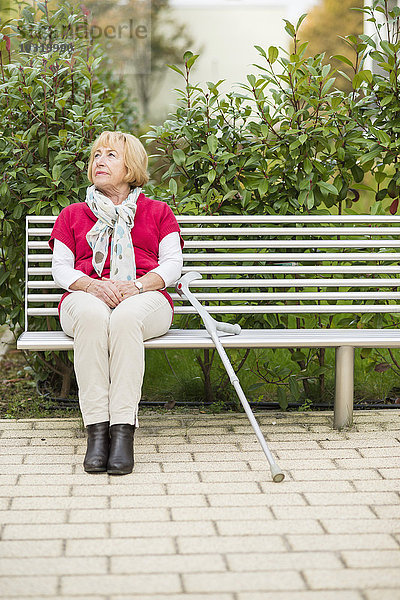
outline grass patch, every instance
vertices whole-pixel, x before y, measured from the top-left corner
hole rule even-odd
[[[143,388],[143,400],[163,400],[167,403],[173,401],[204,403],[204,389],[199,367],[197,363],[195,350],[166,350],[154,349],[146,352],[146,370]],[[390,404],[394,401],[396,395],[395,388],[400,385],[399,376],[390,369],[384,373],[368,372],[366,360],[361,358],[359,349],[355,349],[355,404],[380,402]],[[272,366],[293,368],[288,350],[280,349],[255,349],[251,351],[247,361],[239,374],[240,382],[249,401],[277,402],[277,385],[266,383],[256,394],[249,391],[252,385],[260,380],[254,373],[257,361],[261,364],[267,362]],[[335,384],[335,348],[326,348],[325,361],[329,368],[325,378],[325,398],[319,401],[333,407]],[[214,409],[218,410],[218,404],[229,404],[232,408],[237,404],[235,391],[229,383],[224,395],[216,401]],[[224,369],[218,355],[215,360],[214,378],[215,383],[224,373]],[[391,362],[387,350],[383,350],[384,357]],[[232,355],[229,349],[227,355]],[[397,352],[400,358],[400,351]]]

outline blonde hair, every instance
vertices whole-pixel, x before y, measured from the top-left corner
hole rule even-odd
[[[90,182],[93,183],[91,172],[95,153],[100,146],[110,147],[114,149],[117,144],[122,142],[123,146],[123,157],[127,172],[124,181],[135,187],[141,187],[149,181],[149,175],[147,171],[148,161],[148,156],[144,147],[138,138],[131,134],[115,131],[104,131],[93,143],[89,160],[87,175]]]

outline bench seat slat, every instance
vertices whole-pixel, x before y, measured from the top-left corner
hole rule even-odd
[[[228,348],[315,347],[333,347],[348,346],[360,348],[367,347],[383,348],[388,347],[400,347],[400,330],[338,329],[285,330],[242,330],[239,335],[224,335],[220,338],[224,347]],[[171,329],[165,335],[145,341],[145,348],[213,348],[213,343],[206,330],[183,330]],[[69,337],[62,331],[53,331],[51,332],[24,332],[20,337],[17,343],[17,348],[23,350],[66,350],[73,349],[73,339]]]

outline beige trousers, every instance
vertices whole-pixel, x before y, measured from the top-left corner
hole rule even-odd
[[[167,299],[158,291],[145,292],[125,299],[114,309],[109,308],[104,302],[93,295],[80,291],[75,291],[65,298],[61,306],[60,320],[62,328],[66,334],[74,338],[74,365],[79,391],[79,402],[85,426],[96,423],[107,421],[111,424],[126,423],[138,425],[137,415],[144,372],[144,340],[164,334],[170,327],[172,319],[172,309]]]

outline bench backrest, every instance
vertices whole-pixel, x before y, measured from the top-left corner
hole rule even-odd
[[[400,216],[312,216],[177,216],[185,243],[183,272],[198,271],[204,278],[193,282],[192,289],[210,312],[230,315],[264,313],[333,313],[400,312],[400,293],[397,289],[400,270]],[[25,321],[27,330],[30,317],[57,315],[57,305],[63,293],[52,280],[51,269],[52,254],[47,243],[56,217],[27,216],[26,221],[26,266]],[[194,309],[172,291],[177,314],[195,313]]]

